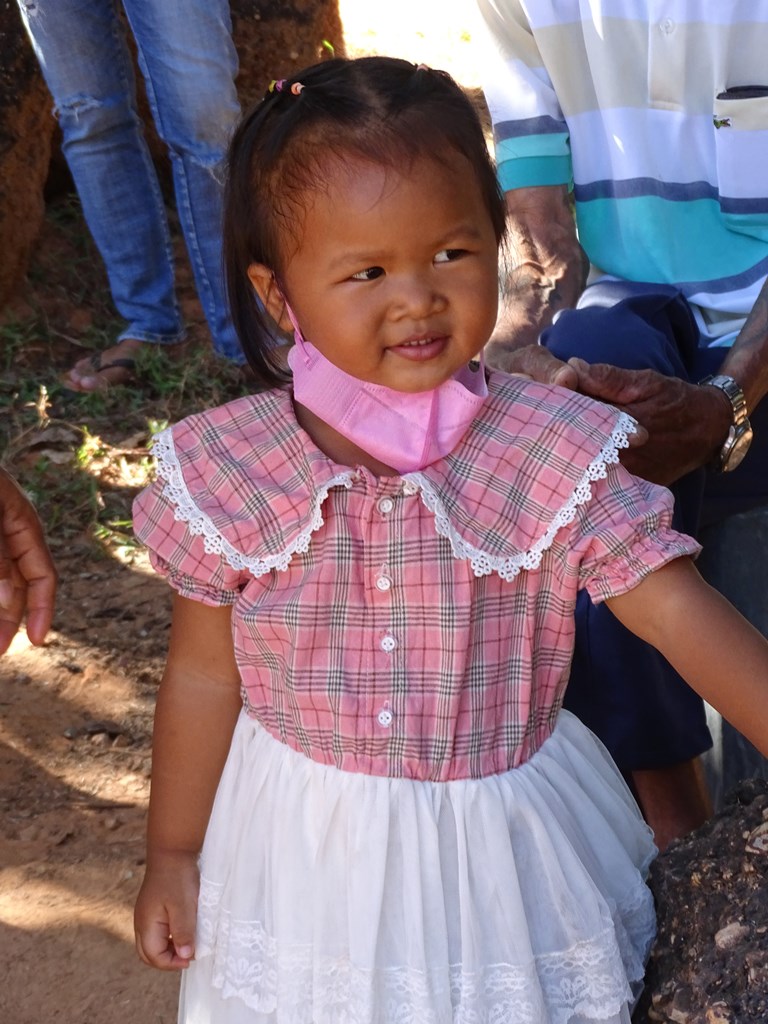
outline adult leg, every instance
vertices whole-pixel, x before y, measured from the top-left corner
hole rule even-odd
[[[231,34],[229,4],[222,0],[124,0],[124,7],[137,44],[139,60],[157,128],[170,153],[178,211],[198,291],[217,352],[239,363],[245,361],[228,312],[223,278],[221,244],[222,194],[225,158],[229,139],[240,112],[234,81],[237,71],[237,57]]]
[[[53,98],[63,137],[63,149],[80,198],[86,221],[105,264],[115,307],[128,324],[117,341],[131,340],[102,354],[105,365],[128,354],[144,343],[173,344],[184,336],[174,293],[172,254],[162,195],[137,112],[131,60],[113,0],[18,0],[20,11]],[[112,371],[103,374],[107,378],[121,375]]]
[[[711,745],[702,701],[654,648],[637,639],[616,620],[604,605],[594,606],[584,592],[578,598],[576,618],[576,648],[565,704],[603,740],[632,785],[660,846],[702,823],[711,811],[697,756]],[[665,374],[689,378],[693,368],[697,333],[692,316],[673,288],[649,294],[645,288],[630,289],[618,284],[589,288],[577,310],[565,311],[542,337],[542,343],[562,359],[577,355],[590,362],[604,362],[629,368],[653,368]],[[674,526],[690,534],[697,530],[704,476],[701,471],[682,479],[672,489],[676,499]]]

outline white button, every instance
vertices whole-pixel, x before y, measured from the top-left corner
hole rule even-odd
[[[380,644],[381,649],[386,652],[389,653],[395,650],[398,646],[397,641],[393,635],[386,635],[381,639]]]
[[[384,516],[392,512],[394,508],[394,500],[388,497],[383,497],[378,503],[378,509]]]
[[[668,35],[672,33],[675,29],[675,23],[671,18],[667,18],[662,21],[660,26],[663,33]]]
[[[376,588],[380,591],[385,592],[389,590],[392,586],[392,582],[390,578],[381,574],[376,580]]]
[[[378,714],[377,719],[380,725],[384,727],[390,727],[393,720],[393,714],[390,709],[384,708]]]

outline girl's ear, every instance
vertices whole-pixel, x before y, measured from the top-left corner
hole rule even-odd
[[[262,263],[252,263],[248,268],[247,274],[251,284],[268,314],[281,330],[290,332],[293,328],[286,311],[286,305],[284,297],[278,285],[272,270]]]

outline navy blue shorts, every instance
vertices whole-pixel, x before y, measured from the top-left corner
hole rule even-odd
[[[576,645],[565,705],[601,738],[624,773],[672,765],[694,758],[712,745],[702,701],[661,655],[622,626],[605,605],[593,605],[585,591],[579,595],[576,613]],[[718,371],[726,350],[699,348],[699,332],[689,306],[677,289],[666,286],[602,281],[586,290],[576,310],[565,310],[543,334],[540,342],[563,361],[575,355],[590,363],[603,362],[631,369],[649,368],[694,382]],[[702,522],[708,523],[768,502],[768,428],[768,408],[754,416],[755,442],[736,473],[716,474],[701,469],[680,480],[671,488],[675,496],[674,527],[695,537]]]

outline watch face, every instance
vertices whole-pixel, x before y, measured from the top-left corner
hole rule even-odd
[[[753,433],[751,428],[747,427],[733,439],[731,443],[726,445],[726,450],[722,452],[721,470],[726,473],[736,468],[742,461],[746,455],[752,441]]]

